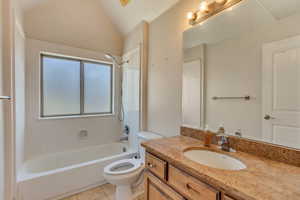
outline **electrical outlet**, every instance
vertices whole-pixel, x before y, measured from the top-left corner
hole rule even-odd
[[[88,138],[88,131],[86,130],[82,130],[78,133],[80,134],[78,135],[80,140],[84,140]]]

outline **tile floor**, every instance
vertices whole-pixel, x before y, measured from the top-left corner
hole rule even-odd
[[[115,188],[116,187],[110,184],[106,184],[101,186],[88,190],[75,195],[61,199],[62,200],[114,200]],[[139,195],[135,200],[143,200],[143,195]],[[141,191],[142,189],[142,187],[141,187],[137,190]]]

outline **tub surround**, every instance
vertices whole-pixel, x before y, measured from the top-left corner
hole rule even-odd
[[[221,192],[222,199],[226,199],[225,194],[234,199],[239,200],[289,200],[300,199],[300,168],[295,166],[273,160],[268,159],[264,157],[240,151],[239,148],[236,153],[227,153],[219,150],[217,146],[212,144],[210,148],[205,148],[201,140],[185,136],[178,136],[170,138],[162,139],[142,143],[148,152],[166,162],[169,176],[173,166],[202,182],[209,185],[216,190]],[[238,171],[229,171],[211,168],[192,161],[183,156],[183,152],[191,148],[198,148],[211,150],[232,156],[242,161],[247,165],[246,169]],[[194,131],[189,135],[195,135],[199,138],[203,137]],[[166,178],[163,182],[169,184],[170,178]],[[188,134],[185,128],[182,134]]]

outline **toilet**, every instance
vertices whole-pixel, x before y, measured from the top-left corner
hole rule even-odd
[[[116,186],[116,195],[115,200],[132,200],[133,196],[131,186],[138,181],[139,178],[141,177],[144,170],[145,154],[145,149],[141,145],[142,142],[154,139],[163,138],[159,134],[151,132],[139,132],[137,135],[139,144],[138,153],[140,158],[126,159],[117,161],[112,163],[108,165],[104,168],[104,178],[110,183]]]

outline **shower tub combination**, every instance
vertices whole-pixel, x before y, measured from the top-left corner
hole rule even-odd
[[[18,199],[23,200],[52,200],[59,199],[96,186],[106,183],[106,182],[103,176],[103,170],[105,166],[117,160],[131,158],[134,156],[135,152],[131,149],[129,147],[127,143],[113,143],[99,146],[95,146],[76,151],[58,153],[36,158],[25,163],[18,175]]]

